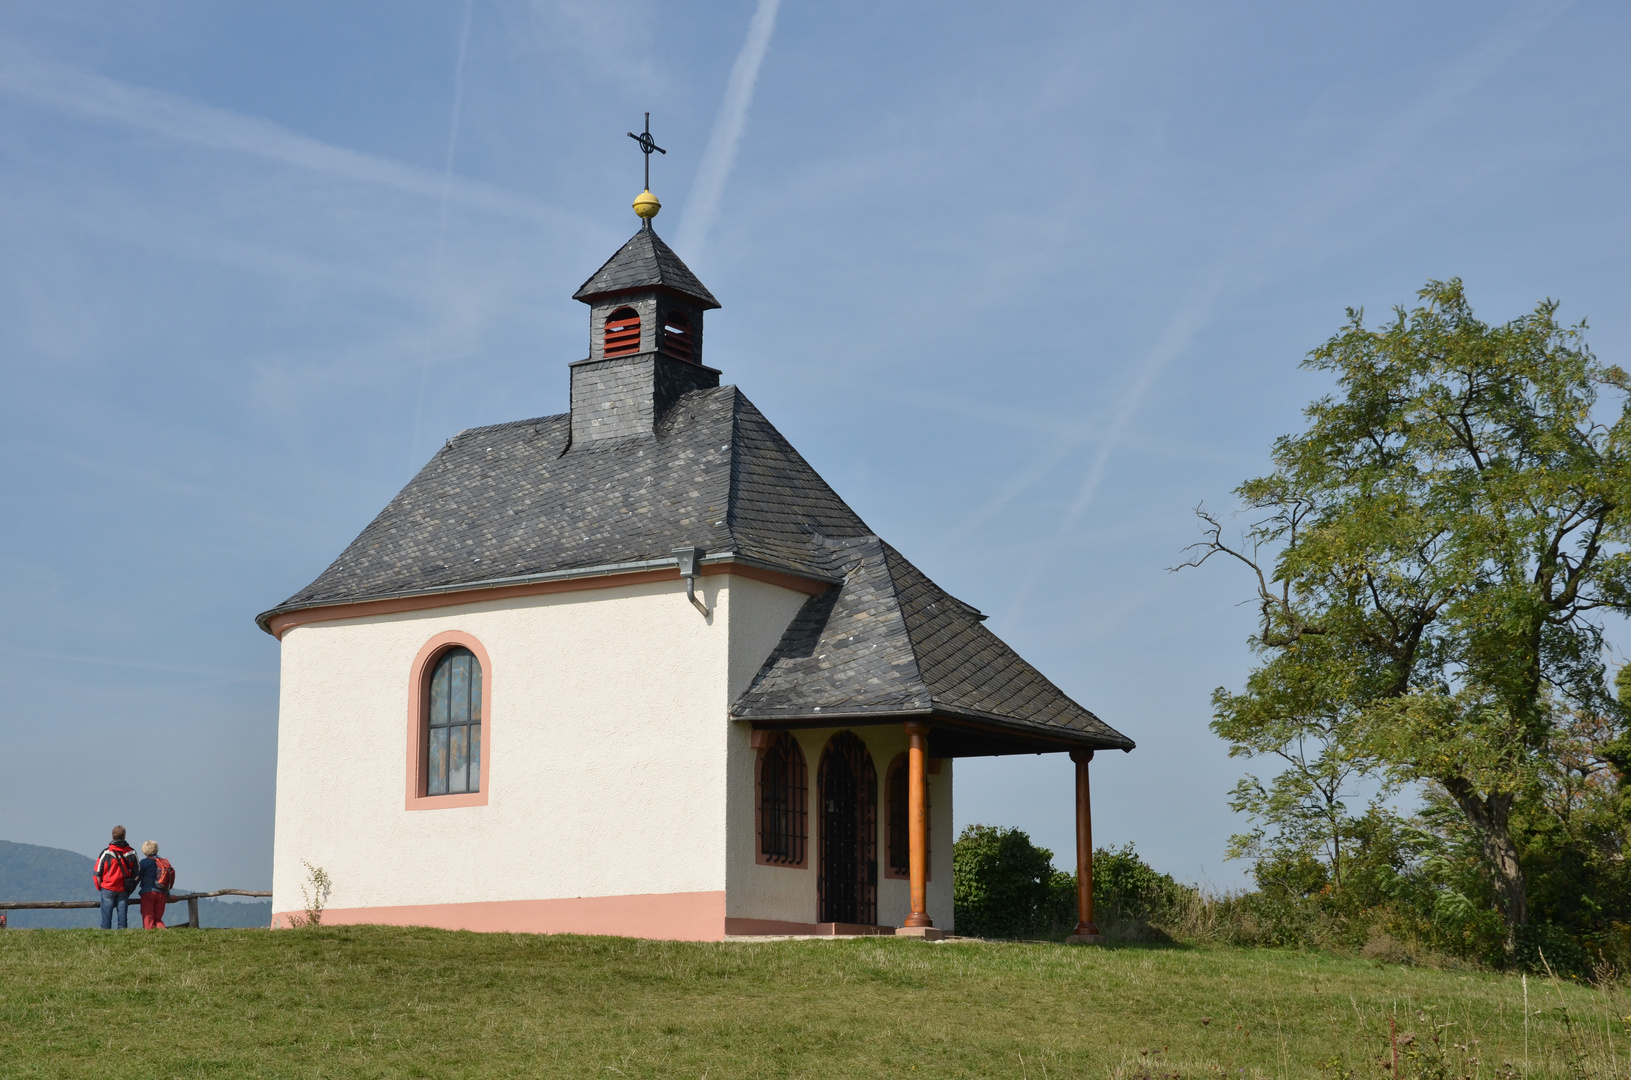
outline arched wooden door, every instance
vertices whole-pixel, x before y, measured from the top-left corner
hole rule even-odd
[[[820,922],[875,925],[877,875],[876,832],[877,782],[874,767],[865,745],[851,732],[842,732],[832,737],[822,755],[818,773],[818,785],[821,798],[818,885]]]

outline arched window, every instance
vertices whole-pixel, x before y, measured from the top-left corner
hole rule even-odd
[[[482,684],[482,667],[470,649],[459,646],[445,651],[437,660],[429,681],[425,793],[429,796],[480,792]]]
[[[871,758],[863,741],[848,731],[835,734],[824,751],[818,772],[818,784],[821,801],[820,859],[818,885],[820,922],[875,925],[877,880],[876,829],[877,781]]]
[[[795,737],[783,731],[761,754],[758,767],[758,825],[759,839],[757,863],[801,868],[806,864],[807,820],[806,800],[807,772],[805,759]]]
[[[632,307],[622,307],[611,313],[606,320],[603,339],[603,356],[610,357],[632,354],[639,351],[641,334],[639,314]]]
[[[895,757],[886,774],[886,878],[910,879],[909,794],[909,754],[903,753]],[[925,790],[925,811],[929,810],[929,791]]]
[[[695,352],[690,319],[683,312],[669,311],[664,314],[662,321],[661,350],[664,354],[689,362],[694,362]]]

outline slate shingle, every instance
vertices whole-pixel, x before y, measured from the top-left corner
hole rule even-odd
[[[670,247],[649,226],[641,229],[574,293],[574,299],[587,302],[599,296],[647,288],[664,288],[696,300],[705,309],[715,309],[722,306]]]
[[[936,714],[1042,731],[1098,748],[1133,749],[1134,743],[1068,697],[983,625],[977,610],[945,593],[890,545],[872,536],[831,547],[845,569],[841,587],[808,600],[748,689],[732,704],[732,717],[770,722],[809,721],[832,715],[860,717],[906,713]]]
[[[685,393],[652,434],[571,445],[569,414],[466,430],[452,438],[320,576],[258,621],[283,611],[488,583],[574,569],[668,559],[674,546],[696,544],[716,554],[731,552],[798,573],[841,582],[807,601],[756,678],[730,710],[738,719],[784,721],[836,714],[859,717],[939,714],[1053,735],[1084,746],[1131,749],[1134,744],[1073,701],[981,624],[978,611],[948,594],[877,537],[734,385]]]

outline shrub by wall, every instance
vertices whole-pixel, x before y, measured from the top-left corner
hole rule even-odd
[[[954,844],[954,896],[958,933],[973,936],[1007,938],[1064,937],[1073,931],[1078,915],[1076,874],[1053,869],[1053,852],[1035,845],[1022,829],[971,824]],[[1166,937],[1162,925],[1181,921],[1198,898],[1197,891],[1146,865],[1131,844],[1118,849],[1098,849],[1094,855],[1095,920],[1105,935],[1117,940],[1146,940]]]
[[[1035,846],[1023,830],[986,825],[968,825],[954,844],[954,897],[956,928],[960,934],[981,937],[1018,938],[1045,935],[1053,918],[1050,904],[1054,875],[1051,851]]]

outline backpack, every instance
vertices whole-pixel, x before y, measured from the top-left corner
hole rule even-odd
[[[134,851],[128,847],[117,849],[110,846],[103,853],[97,864],[96,884],[98,888],[116,892],[129,892],[139,882],[139,865]]]
[[[155,883],[159,891],[168,894],[175,881],[175,872],[172,864],[167,859],[155,856],[154,860],[156,868]]]

